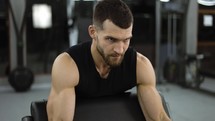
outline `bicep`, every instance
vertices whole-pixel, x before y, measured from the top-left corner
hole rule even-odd
[[[75,87],[78,83],[79,78],[79,74],[77,66],[73,59],[66,53],[64,53],[60,55],[55,59],[52,69],[51,77],[52,79],[52,86],[56,91],[58,93],[62,90],[66,88],[71,88]]]
[[[77,85],[78,81],[78,73],[77,68],[74,62],[68,55],[65,54],[58,57],[57,57],[53,65],[52,70],[52,82],[51,91],[48,100],[47,108],[48,116],[49,120],[60,120],[64,119],[64,121],[71,120],[72,120],[75,106],[75,92],[74,87]]]
[[[136,68],[137,80],[137,84],[140,85],[154,86],[155,88],[156,84],[156,79],[154,69],[150,61],[147,57],[144,56],[139,53],[137,53],[137,63]]]

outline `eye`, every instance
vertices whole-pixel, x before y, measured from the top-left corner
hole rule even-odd
[[[122,42],[127,43],[131,42],[130,41],[130,39],[126,39]]]
[[[108,40],[110,42],[115,42],[117,40],[111,37],[107,37],[106,40]]]

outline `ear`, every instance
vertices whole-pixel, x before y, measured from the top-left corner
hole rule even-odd
[[[96,35],[96,29],[94,25],[90,25],[88,28],[88,32],[91,38],[94,39],[95,39]]]

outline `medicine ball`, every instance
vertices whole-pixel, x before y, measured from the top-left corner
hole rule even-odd
[[[15,90],[17,92],[23,92],[29,90],[34,80],[34,76],[32,71],[29,69],[25,67],[18,67],[12,71],[9,75],[8,80],[10,84]]]

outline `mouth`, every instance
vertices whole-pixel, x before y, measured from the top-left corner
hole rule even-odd
[[[112,54],[111,57],[118,58],[123,56],[124,55],[120,54],[115,53],[117,54]]]
[[[113,61],[118,61],[122,59],[123,55],[118,54],[115,54],[110,56],[111,57]]]

